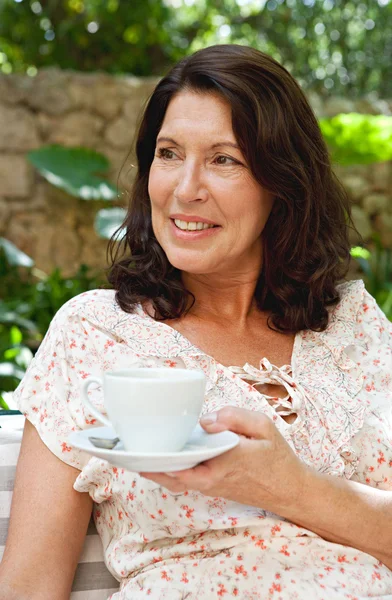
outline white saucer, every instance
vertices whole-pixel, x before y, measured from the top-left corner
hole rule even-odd
[[[138,453],[125,451],[121,441],[111,450],[97,448],[89,441],[88,436],[115,438],[116,434],[113,428],[107,427],[96,427],[72,433],[68,440],[71,445],[96,457],[104,459],[114,465],[135,472],[172,472],[192,468],[199,463],[217,456],[235,447],[239,442],[238,435],[230,431],[211,434],[206,433],[201,426],[197,425],[185,447],[180,452],[160,453]]]

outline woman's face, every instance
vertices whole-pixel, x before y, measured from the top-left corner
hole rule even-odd
[[[181,92],[171,100],[157,139],[155,154],[149,174],[149,192],[152,214],[152,224],[155,235],[172,265],[184,272],[192,274],[239,273],[255,269],[260,270],[262,258],[261,234],[272,208],[273,196],[255,181],[237,144],[232,128],[230,107],[219,95]]]

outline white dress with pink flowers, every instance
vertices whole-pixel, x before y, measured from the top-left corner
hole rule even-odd
[[[230,369],[216,362],[170,326],[153,320],[139,307],[134,314],[124,313],[115,302],[115,291],[97,290],[84,293],[67,302],[57,313],[50,328],[15,395],[19,408],[33,424],[49,449],[63,461],[81,470],[73,486],[77,491],[89,493],[94,501],[94,518],[103,543],[106,565],[120,583],[120,591],[111,596],[112,600],[166,599],[171,600],[229,598],[256,600],[337,600],[392,599],[392,571],[373,557],[356,549],[326,541],[314,533],[265,510],[193,492],[173,493],[155,483],[70,447],[67,441],[70,432],[100,425],[82,405],[80,391],[85,377],[138,364],[202,369],[208,378],[203,414],[230,404],[269,415],[299,457],[319,471],[392,492],[392,326],[365,289],[362,280],[340,284],[341,302],[331,309],[329,327],[323,332],[302,331],[296,335],[291,365],[277,369],[261,356],[260,369],[249,367]],[[293,424],[288,424],[266,397],[243,379],[281,383],[289,391],[298,416]],[[91,385],[90,399],[104,413],[101,387]]]

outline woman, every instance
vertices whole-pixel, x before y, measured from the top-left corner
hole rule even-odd
[[[350,260],[346,215],[350,213],[345,193],[333,174],[317,122],[301,90],[287,71],[271,58],[249,47],[223,45],[207,48],[180,62],[156,87],[145,112],[137,140],[138,173],[131,197],[122,244],[113,253],[109,280],[115,290],[97,290],[79,295],[61,308],[15,396],[27,419],[21,453],[9,540],[1,571],[1,589],[14,590],[15,598],[67,599],[92,506],[109,568],[122,585],[115,600],[240,597],[250,599],[317,599],[392,598],[392,550],[391,407],[392,327],[360,281],[341,283]],[[80,388],[85,376],[134,363],[203,369],[208,381],[202,424],[208,432],[230,429],[241,435],[240,444],[231,451],[194,468],[173,474],[122,472],[67,445],[69,431],[89,427],[95,422],[80,403]],[[101,389],[91,395],[98,408],[103,409]]]

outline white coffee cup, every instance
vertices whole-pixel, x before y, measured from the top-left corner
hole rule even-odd
[[[113,428],[123,443],[125,450],[137,453],[177,452],[183,448],[196,425],[203,405],[206,381],[203,371],[164,367],[166,368],[133,368],[104,372],[103,378],[92,376],[86,379],[82,388],[82,400],[92,415],[104,424]],[[88,397],[88,388],[93,383],[99,383],[103,388],[104,401],[109,420],[93,406]]]

